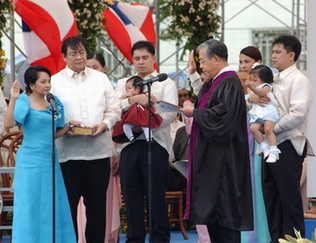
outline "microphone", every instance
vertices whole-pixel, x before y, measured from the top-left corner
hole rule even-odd
[[[158,81],[160,82],[165,80],[169,77],[168,76],[166,73],[162,73],[160,74],[159,74],[155,77],[145,80],[144,80],[140,82],[136,83],[136,87],[138,87],[151,84],[154,82]]]
[[[45,99],[49,102],[51,106],[53,111],[57,114],[59,114],[58,109],[55,102],[54,95],[52,93],[48,93],[45,97]]]

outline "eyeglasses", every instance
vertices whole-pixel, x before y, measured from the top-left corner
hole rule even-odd
[[[78,57],[76,56],[78,55],[82,57],[86,55],[86,51],[85,50],[81,50],[77,52],[72,52],[67,55],[72,58]]]
[[[211,58],[207,58],[203,60],[201,60],[199,61],[199,65],[203,65],[206,61],[210,59]]]
[[[201,60],[200,59],[199,64],[202,65],[208,60],[210,59],[215,55],[211,56],[207,58],[203,59],[205,60]]]

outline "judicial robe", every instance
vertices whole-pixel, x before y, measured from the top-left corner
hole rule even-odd
[[[251,181],[250,164],[248,145],[246,102],[245,104],[243,89],[237,75],[233,73],[222,78],[215,88],[207,101],[205,108],[195,109],[193,113],[194,121],[197,127],[196,134],[194,150],[192,154],[191,181],[190,208],[189,217],[195,224],[205,224],[209,225],[214,224],[234,230],[253,230],[253,215]],[[195,105],[196,107],[203,94],[208,91],[211,81],[204,84],[197,98]]]

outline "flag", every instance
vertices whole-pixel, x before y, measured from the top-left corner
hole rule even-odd
[[[132,59],[131,50],[133,44],[138,41],[142,40],[146,40],[151,42],[155,45],[156,41],[156,37],[152,15],[152,13],[149,7],[142,4],[134,3],[124,3],[115,1],[114,4],[108,4],[109,8],[104,11],[105,22],[104,26],[108,34],[116,46],[118,48],[128,61],[132,63]]]
[[[61,54],[61,45],[64,39],[68,37],[77,35],[77,28],[74,16],[70,9],[66,0],[17,0],[15,4],[15,12],[21,17],[22,21],[23,36],[26,55],[27,55],[27,59],[31,66],[40,65],[47,67],[51,72],[53,74],[64,68],[65,64]]]

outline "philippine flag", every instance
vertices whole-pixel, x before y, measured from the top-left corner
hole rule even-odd
[[[51,71],[52,75],[62,69],[66,65],[62,58],[61,51],[61,44],[66,37],[74,36],[78,34],[77,28],[73,13],[71,11],[66,0],[17,0],[15,3],[15,11],[22,19],[23,36],[26,55],[27,55],[27,59],[31,66],[40,65],[47,67]]]
[[[136,42],[142,40],[146,40],[151,42],[156,46],[156,37],[152,15],[152,13],[148,6],[142,4],[134,3],[125,3],[114,1],[114,5],[108,5],[109,7],[104,11],[105,23],[105,28],[110,37],[113,41],[117,48],[120,50],[127,60],[132,63],[131,46]]]

